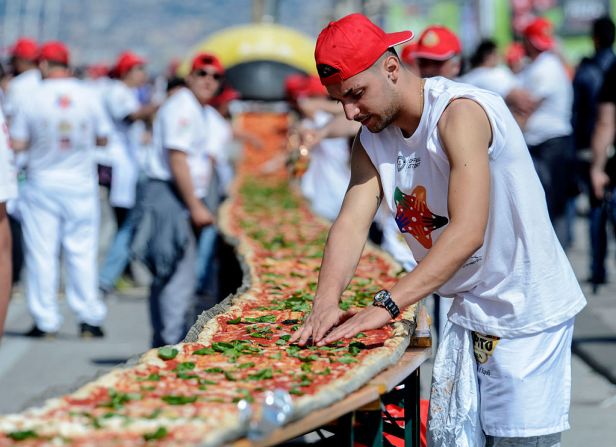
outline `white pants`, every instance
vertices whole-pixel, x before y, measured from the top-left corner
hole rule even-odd
[[[106,316],[106,306],[99,297],[97,291],[97,258],[99,211],[98,199],[96,188],[85,187],[80,190],[72,191],[48,185],[33,184],[25,183],[20,191],[19,206],[21,216],[25,249],[27,289],[26,294],[29,309],[38,328],[47,332],[57,332],[62,324],[62,316],[59,310],[57,301],[60,249],[63,251],[66,271],[66,284],[65,291],[68,304],[75,313],[79,321],[93,325],[100,325]]]
[[[569,428],[568,419],[571,384],[571,342],[574,318],[537,334],[514,338],[500,338],[474,333],[448,321],[434,363],[428,426],[428,445],[434,447],[500,445],[522,446],[533,445],[557,446],[560,438],[559,433]],[[487,435],[487,445],[483,436]]]

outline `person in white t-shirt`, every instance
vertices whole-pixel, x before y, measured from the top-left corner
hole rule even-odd
[[[302,137],[302,142],[310,151],[310,161],[306,172],[302,175],[300,184],[303,195],[309,202],[313,211],[318,215],[329,220],[334,220],[338,214],[344,196],[344,192],[350,179],[350,169],[349,162],[350,156],[348,139],[344,137],[316,139],[313,143],[313,137],[315,133],[323,129],[334,119],[336,115],[327,111],[330,104],[334,104],[337,112],[341,112],[340,107],[326,98],[326,92],[317,77],[300,74],[288,76],[285,81],[285,89],[290,103],[300,114],[296,127]],[[351,129],[352,134],[356,132],[357,128]]]
[[[140,169],[140,143],[139,133],[144,131],[143,122],[152,118],[158,106],[151,104],[141,105],[137,96],[137,89],[145,84],[147,77],[145,69],[146,61],[134,53],[127,51],[120,54],[114,66],[111,71],[116,79],[109,83],[105,96],[105,106],[112,120],[114,130],[108,146],[109,155],[112,165],[112,175],[110,195],[110,202],[116,214],[118,227],[121,226],[129,209],[133,207],[135,202],[136,187]]]
[[[34,40],[26,38],[19,38],[11,49],[11,64],[14,76],[9,83],[4,105],[4,111],[9,121],[15,113],[21,102],[25,101],[31,91],[41,82],[41,75],[37,65],[38,48],[37,44]]]
[[[556,42],[552,34],[552,27],[549,21],[543,18],[537,18],[525,28],[523,44],[530,62],[519,75],[521,87],[528,91],[537,100],[537,105],[531,113],[518,118],[536,168],[545,191],[550,217],[560,241],[565,248],[571,243],[571,236],[566,214],[568,202],[578,193],[575,169],[575,147],[572,136],[571,114],[573,98],[572,83],[560,58],[554,51]]]
[[[15,166],[14,167],[13,154],[9,148],[9,139],[7,126],[2,112],[0,110],[0,126],[2,130],[0,136],[0,264],[2,267],[0,270],[0,339],[4,331],[4,324],[6,317],[10,296],[12,276],[11,241],[11,236],[6,208],[6,202],[17,197],[17,188]]]
[[[465,74],[458,79],[458,81],[470,84],[499,94],[507,103],[511,108],[522,109],[521,113],[528,113],[538,106],[529,93],[521,88],[518,80],[512,71],[506,66],[499,63],[499,58],[495,42],[489,39],[485,39],[478,45],[470,59],[471,69]]]
[[[112,292],[116,283],[128,265],[130,255],[129,251],[130,239],[128,235],[135,230],[130,225],[135,221],[129,218],[130,210],[135,204],[138,182],[145,154],[142,145],[143,135],[146,130],[145,121],[150,121],[157,108],[154,104],[140,104],[137,95],[137,89],[145,84],[147,78],[145,68],[146,60],[129,51],[120,54],[111,72],[114,78],[108,83],[104,96],[105,108],[112,120],[114,129],[107,148],[108,163],[111,167],[111,180],[109,200],[115,215],[117,231],[108,249],[101,267],[99,277],[99,287],[104,294]]]
[[[504,98],[509,94],[512,89],[516,87],[517,80],[511,71],[506,67],[499,65],[498,60],[497,46],[492,40],[483,40],[477,47],[470,59],[471,69],[459,78],[459,81],[473,85],[480,88],[495,92]]]
[[[99,213],[95,153],[95,144],[104,145],[111,130],[97,96],[80,81],[71,77],[69,66],[69,52],[61,42],[49,42],[41,46],[39,58],[43,80],[38,88],[31,91],[27,102],[20,106],[11,124],[12,147],[18,151],[25,150],[27,155],[26,180],[20,190],[19,207],[24,234],[27,283],[26,295],[29,309],[34,319],[34,326],[26,335],[34,337],[50,336],[61,329],[62,319],[56,297],[58,285],[60,249],[63,253],[66,271],[66,297],[80,324],[81,337],[100,337],[104,336],[101,326],[106,314],[106,307],[97,294],[97,257]]]
[[[34,40],[22,37],[15,42],[10,52],[10,64],[13,76],[9,83],[3,103],[3,110],[9,124],[20,105],[28,100],[30,93],[41,83],[41,75],[37,65],[38,45]],[[19,220],[16,198],[7,202],[7,210],[11,227],[13,250],[13,281],[18,283],[24,262],[23,255],[24,249],[22,241],[22,229]],[[25,157],[22,153],[15,156],[15,164],[18,171],[23,168]]]
[[[213,154],[208,153],[208,129],[203,108],[219,90],[222,78],[220,61],[213,54],[201,53],[196,55],[191,64],[191,71],[186,78],[186,87],[181,87],[162,104],[155,118],[153,129],[153,144],[145,163],[144,170],[148,178],[136,206],[136,215],[139,222],[133,251],[153,272],[153,280],[150,293],[150,311],[153,334],[152,343],[153,347],[180,342],[188,329],[190,309],[195,291],[195,234],[215,223],[214,211],[208,209],[204,202],[210,188],[213,169]]]
[[[559,445],[561,431],[568,429],[571,375],[571,344],[574,317],[586,303],[574,273],[550,223],[544,196],[520,129],[502,99],[497,94],[438,77],[423,80],[406,70],[392,47],[413,38],[410,30],[387,34],[361,14],[352,14],[328,25],[317,38],[315,57],[321,80],[331,96],[341,102],[347,117],[363,124],[353,146],[351,180],[341,212],[329,232],[311,314],[289,341],[304,345],[310,340],[319,347],[387,324],[403,309],[435,291],[454,300],[435,360],[428,423],[429,446]],[[361,255],[370,224],[381,202],[385,201],[419,264],[389,289],[376,293],[372,306],[349,316],[338,305]],[[415,159],[398,170],[396,160],[401,156]]]

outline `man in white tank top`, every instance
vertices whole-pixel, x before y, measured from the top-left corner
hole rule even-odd
[[[339,216],[330,229],[312,312],[291,342],[325,344],[388,324],[403,309],[433,292],[455,298],[435,361],[428,428],[429,446],[560,445],[560,432],[569,428],[568,419],[570,388],[570,347],[574,316],[585,306],[585,299],[551,225],[544,196],[521,132],[500,96],[441,78],[422,79],[405,70],[392,47],[413,38],[410,31],[386,34],[363,15],[353,14],[327,26],[317,40],[315,56],[321,80],[332,97],[341,101],[347,117],[363,124],[352,153],[352,178]],[[382,200],[387,204],[419,265],[390,289],[377,292],[373,305],[346,320],[338,305],[361,254],[370,224]],[[400,170],[399,156],[406,161]]]

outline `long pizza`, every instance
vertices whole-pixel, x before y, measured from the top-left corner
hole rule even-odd
[[[219,445],[246,434],[247,424],[240,416],[237,404],[242,401],[258,410],[267,391],[277,389],[287,391],[293,400],[293,418],[299,418],[317,408],[325,407],[365,384],[369,379],[398,360],[408,345],[414,308],[408,309],[397,321],[383,328],[358,334],[354,339],[340,341],[325,347],[291,345],[288,341],[310,311],[328,225],[315,217],[289,185],[283,171],[260,173],[259,167],[274,155],[263,151],[248,151],[239,171],[234,193],[221,212],[221,228],[234,240],[245,267],[245,288],[199,318],[183,343],[148,351],[135,366],[116,369],[68,395],[49,400],[43,406],[0,418],[0,446],[15,445],[31,446],[50,445],[94,446],[119,445]],[[360,308],[370,304],[374,293],[395,283],[399,268],[390,258],[373,248],[367,246],[350,287],[344,292],[340,306],[345,309]],[[249,116],[245,120],[263,133],[280,125],[281,116]],[[281,144],[269,136],[272,149]]]

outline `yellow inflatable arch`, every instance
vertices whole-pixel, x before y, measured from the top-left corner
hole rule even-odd
[[[186,75],[189,69],[189,62],[195,54],[202,51],[214,53],[227,69],[239,64],[255,61],[276,61],[291,66],[307,73],[316,74],[314,55],[315,40],[306,35],[287,27],[275,24],[252,24],[227,28],[212,35],[194,48],[180,67],[179,74]]]

